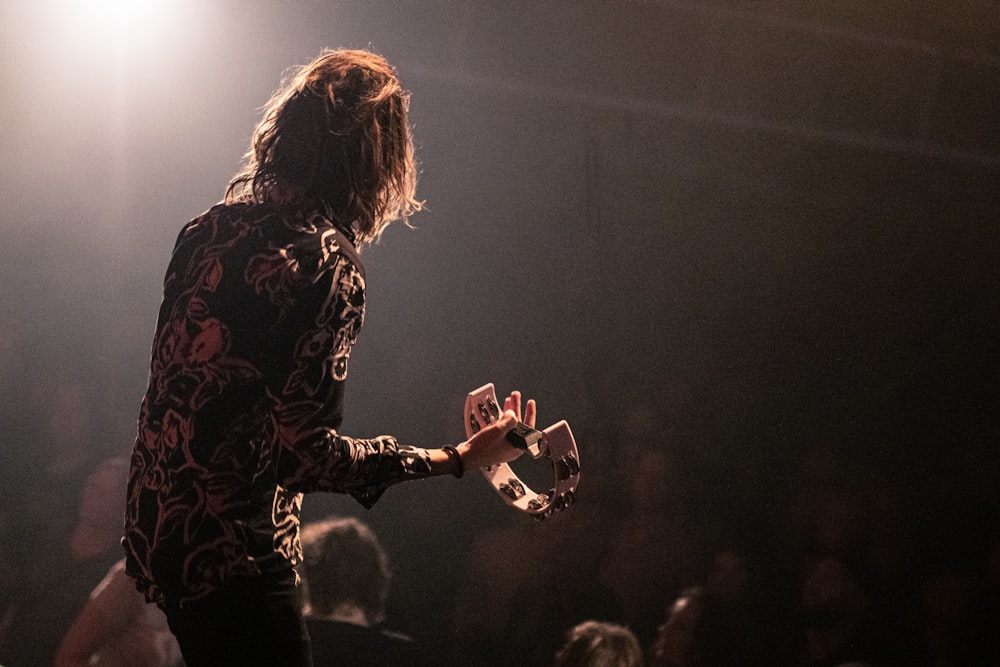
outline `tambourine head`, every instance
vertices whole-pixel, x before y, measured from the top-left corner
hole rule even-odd
[[[534,459],[546,458],[550,462],[553,474],[553,487],[546,493],[535,493],[506,463],[481,469],[483,474],[507,505],[541,519],[556,511],[564,510],[573,504],[580,475],[579,453],[571,430],[566,421],[561,421],[541,431],[520,422],[506,437],[513,445],[526,450]],[[486,384],[467,396],[465,404],[465,416],[466,437],[470,438],[484,427],[498,420],[502,412],[492,384]]]

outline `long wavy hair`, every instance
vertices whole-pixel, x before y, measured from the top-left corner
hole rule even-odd
[[[225,202],[247,201],[260,203],[322,199],[338,223],[352,229],[360,245],[376,240],[394,219],[408,224],[408,217],[423,207],[415,197],[417,170],[412,137],[408,120],[409,93],[401,87],[394,69],[383,57],[367,51],[339,49],[323,51],[315,60],[292,71],[264,107],[242,167],[229,183]]]

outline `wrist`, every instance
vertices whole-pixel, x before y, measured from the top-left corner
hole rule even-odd
[[[452,468],[451,474],[457,478],[461,478],[464,474],[465,467],[463,457],[458,447],[451,445],[445,445],[442,448],[448,458]]]

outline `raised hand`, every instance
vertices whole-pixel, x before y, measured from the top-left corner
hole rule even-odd
[[[475,451],[478,458],[467,461],[468,466],[478,465],[486,479],[508,505],[540,519],[573,505],[580,474],[579,455],[574,438],[567,422],[562,420],[543,430],[535,429],[537,408],[534,400],[523,402],[520,392],[514,391],[504,400],[502,410],[493,386],[490,382],[467,394],[463,414],[468,442],[462,445],[466,451]],[[526,451],[535,460],[543,459],[551,465],[554,485],[546,492],[539,492],[530,488],[507,463]]]
[[[524,414],[522,420],[522,397],[519,391],[514,391],[504,401],[504,411],[495,422],[484,427],[472,436],[468,441],[456,446],[466,468],[483,468],[515,460],[523,454],[524,450],[515,447],[506,439],[506,435],[521,421],[534,428],[537,409],[534,399],[528,400],[524,406]]]
[[[533,428],[535,428],[537,407],[534,399],[530,399],[526,402],[523,420],[521,415],[522,399],[521,392],[514,390],[504,401],[504,410],[514,412],[517,420],[522,422]]]

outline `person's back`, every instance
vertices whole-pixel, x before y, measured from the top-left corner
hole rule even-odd
[[[297,439],[300,430],[312,427],[293,413],[298,402],[312,400],[330,407],[322,415],[329,428],[338,427],[341,396],[336,369],[310,377],[312,356],[330,357],[332,365],[346,366],[347,353],[361,323],[363,278],[349,241],[318,208],[311,210],[239,203],[214,207],[182,229],[168,269],[153,351],[149,387],[142,404],[136,450],[142,465],[133,467],[129,496],[156,495],[173,498],[169,504],[131,502],[129,508],[157,507],[157,514],[128,513],[129,571],[157,582],[153,597],[164,595],[177,601],[237,576],[278,571],[289,566],[282,554],[292,549],[272,546],[292,537],[280,531],[304,486],[296,488],[287,469],[303,466],[308,450],[286,463],[273,448],[252,445],[261,438]],[[341,301],[329,298],[344,283],[356,285]],[[287,504],[275,503],[277,479],[294,489],[277,493]],[[315,350],[297,336],[303,331],[313,331]],[[164,447],[158,442],[171,439],[186,442],[184,447]],[[194,551],[183,563],[173,556],[179,549]],[[215,562],[220,551],[243,556]],[[315,467],[331,466],[337,459],[316,460]],[[317,304],[328,305],[317,326]],[[271,414],[289,417],[272,425]]]
[[[315,667],[382,667],[401,666],[413,667],[426,664],[420,645],[408,636],[385,628],[386,605],[391,579],[388,556],[370,528],[356,518],[332,518],[304,525],[302,532],[303,563],[300,567],[306,591],[306,618],[313,649]]]
[[[311,640],[315,667],[413,667],[426,664],[419,644],[412,637],[381,628],[375,628],[348,622],[307,617],[306,621]]]
[[[505,401],[503,418],[458,445],[430,448],[406,445],[387,435],[361,439],[339,434],[348,357],[363,320],[364,278],[354,245],[373,242],[393,220],[404,220],[422,206],[415,198],[416,168],[407,115],[409,97],[387,60],[368,51],[330,49],[296,70],[266,104],[241,170],[229,183],[224,202],[183,227],[164,280],[163,299],[153,341],[148,386],[142,402],[126,500],[125,525],[126,570],[147,597],[161,606],[189,666],[311,664],[309,644],[294,567],[301,555],[298,534],[303,493],[320,491],[343,492],[370,508],[388,488],[403,481],[462,474],[464,469],[513,460],[522,454],[505,436],[521,418],[521,393],[513,391]],[[537,408],[528,400],[523,419],[532,427]]]

